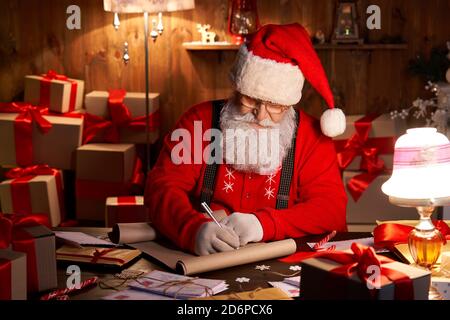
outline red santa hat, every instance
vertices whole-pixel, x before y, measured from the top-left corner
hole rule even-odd
[[[327,78],[320,61],[314,49],[307,31],[298,23],[286,25],[265,25],[256,32],[248,43],[241,46],[235,63],[231,71],[231,77],[237,91],[254,98],[282,105],[289,106],[296,105],[300,101],[305,78],[319,92],[326,102],[329,108],[321,117],[321,129],[325,135],[332,137],[342,134],[346,128],[345,116],[341,109],[335,108],[333,96]]]

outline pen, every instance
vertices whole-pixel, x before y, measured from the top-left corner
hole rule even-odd
[[[213,220],[219,227],[223,228],[223,227],[216,219],[213,215],[213,213],[209,206],[204,202],[201,203],[201,204],[206,211],[206,212]]]

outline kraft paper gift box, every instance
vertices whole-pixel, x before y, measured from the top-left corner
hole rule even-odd
[[[144,196],[124,196],[122,197],[111,197],[107,198],[106,203],[106,216],[105,218],[107,227],[111,227],[118,223],[149,222],[148,209],[144,205]]]
[[[375,224],[377,220],[417,219],[417,210],[413,208],[402,207],[391,204],[387,195],[384,194],[381,190],[381,185],[390,178],[390,174],[380,174],[373,180],[357,201],[354,200],[347,185],[350,180],[363,172],[354,172],[345,170],[343,173],[343,182],[348,196],[347,211],[347,223],[358,224]]]
[[[84,91],[84,81],[76,79],[72,79],[68,78],[64,80],[65,76],[53,74],[48,77],[45,76],[29,75],[25,77],[25,92],[24,100],[34,105],[44,106],[49,108],[52,112],[65,113],[81,109],[83,105]]]
[[[105,205],[107,197],[130,195],[130,181],[132,180],[136,162],[136,153],[135,146],[131,144],[86,144],[77,149],[76,190],[76,211],[77,219],[86,220],[104,221],[105,217]]]
[[[55,175],[38,175],[6,180],[0,183],[0,197],[1,211],[6,214],[22,214],[26,215],[33,214],[43,214],[47,215],[51,226],[55,227],[59,225],[64,217],[63,189],[62,172],[55,170]]]
[[[34,121],[32,125],[32,136],[30,140],[31,148],[32,149],[30,158],[20,160],[20,148],[27,148],[23,145],[16,145],[15,141],[16,137],[15,126],[15,121],[18,115],[17,113],[0,113],[0,165],[18,166],[17,165],[25,166],[33,164],[45,164],[55,168],[62,169],[73,170],[75,166],[75,150],[81,145],[83,128],[83,118],[78,118],[55,116],[50,116],[44,115],[43,118],[49,121],[53,127],[46,133],[41,132]]]
[[[368,147],[378,147],[380,151],[378,157],[384,161],[386,168],[391,169],[393,168],[393,152],[396,138],[405,133],[407,128],[405,120],[399,119],[391,119],[389,114],[383,114],[375,118],[371,123],[371,128],[368,135],[369,139],[366,145]],[[337,153],[342,151],[348,139],[349,139],[356,133],[355,124],[357,120],[362,119],[365,115],[353,115],[349,116],[346,116],[346,128],[344,133],[334,138]],[[360,170],[361,156],[357,155],[353,160],[345,169],[348,170]]]
[[[332,270],[342,266],[341,263],[318,257],[304,260],[301,264],[302,268],[300,287],[301,298],[308,300],[324,299],[349,300],[369,300],[373,299],[384,300],[394,300],[395,294],[395,286],[393,282],[389,280],[381,284],[380,289],[375,289],[376,293],[375,297],[372,296],[367,283],[362,282],[355,271],[348,276],[334,274]],[[413,292],[409,292],[414,300],[428,300],[429,289],[430,285],[430,272],[413,266],[394,261],[386,264],[382,264],[381,267],[391,269],[402,273],[411,279],[413,288]],[[373,274],[373,271],[368,270],[368,274]]]
[[[55,236],[51,230],[42,225],[36,225],[32,226],[14,227],[11,245],[13,251],[25,253],[27,262],[27,291],[30,293],[42,292],[57,287],[57,278]]]
[[[0,250],[0,300],[27,300],[27,265],[26,254],[9,250]]]
[[[107,120],[111,119],[108,106],[109,92],[105,91],[92,91],[85,96],[85,106],[86,112],[93,115]],[[134,119],[146,116],[145,93],[135,92],[127,92],[123,101],[124,105],[128,108],[131,118]],[[146,134],[145,130],[137,131],[124,127],[119,129],[120,143],[132,143],[141,144],[146,143]],[[159,93],[149,93],[149,113],[150,117],[157,117],[159,110]],[[154,143],[158,139],[159,135],[158,120],[155,120],[155,124],[153,128],[150,128],[150,143]],[[102,142],[100,138],[96,138],[91,142]]]

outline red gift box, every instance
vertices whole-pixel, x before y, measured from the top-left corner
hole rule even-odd
[[[12,169],[6,173],[6,177],[10,179],[0,183],[0,196],[2,212],[6,214],[20,214],[24,215],[35,214],[46,214],[50,222],[50,225],[54,227],[59,225],[61,221],[64,221],[65,213],[62,174],[60,170],[53,169],[44,165],[37,165],[25,168],[18,168]]]
[[[81,114],[66,114],[63,116],[49,115],[47,108],[37,107],[27,103],[17,102],[11,103],[0,103],[0,152],[0,165],[21,166],[23,167],[35,164],[47,164],[50,166],[61,169],[73,169],[74,159],[74,153],[77,147],[81,145],[83,128],[83,119]]]
[[[25,216],[13,215],[10,219],[0,215],[0,249],[11,247],[13,251],[25,253],[27,262],[27,290],[29,293],[40,292],[57,287],[57,278],[55,236],[53,232],[44,225],[48,225],[48,220],[46,216],[39,215]]]
[[[77,149],[76,191],[76,204],[77,220],[105,221],[105,205],[107,197],[120,196],[128,196],[141,193],[144,180],[142,169],[142,164],[136,154],[134,145],[128,144],[87,144]]]
[[[159,129],[160,115],[158,107],[158,95],[149,96],[150,102],[149,118],[146,117],[145,102],[145,94],[135,93],[128,93],[124,90],[111,90],[108,92],[94,91],[86,96],[85,130],[83,136],[83,143],[99,142],[116,143],[146,143],[146,122],[148,123],[150,143],[154,143],[158,137]]]
[[[347,182],[347,189],[356,203],[363,193],[376,178],[383,173],[388,173],[392,166],[392,160],[396,138],[395,132],[397,128],[394,124],[394,120],[390,120],[386,119],[387,115],[383,115],[382,129],[386,124],[390,124],[390,128],[386,132],[379,128],[377,133],[372,133],[372,127],[376,120],[381,115],[375,114],[370,114],[356,120],[353,124],[355,130],[347,129],[345,133],[339,137],[340,139],[334,140],[337,156],[338,163],[341,170],[352,169],[362,171]],[[387,154],[389,161],[388,167],[384,160],[379,156]],[[354,167],[357,160],[360,159],[359,167]]]
[[[428,300],[431,272],[395,261],[375,253],[373,248],[353,243],[350,251],[322,252],[316,253],[313,258],[307,259],[302,262],[302,276],[300,290],[302,299],[336,299],[343,300],[348,299],[353,300],[358,299],[367,300],[371,299],[388,300]]]
[[[0,250],[0,300],[26,300],[27,296],[27,292],[26,281],[27,277],[26,258],[26,254],[9,250]]]
[[[106,226],[111,227],[118,223],[148,222],[148,209],[144,205],[144,197],[140,196],[124,196],[120,197],[111,197],[107,198],[106,203]]]
[[[84,89],[84,81],[75,79],[69,79],[66,75],[57,74],[55,71],[51,70],[40,76],[25,76],[25,95],[24,100],[32,104],[47,107],[54,112],[63,113],[72,112],[81,108],[83,103]]]

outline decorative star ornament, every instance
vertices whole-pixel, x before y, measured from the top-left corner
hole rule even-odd
[[[249,282],[250,280],[249,278],[243,277],[237,277],[235,281],[240,283]]]
[[[258,265],[254,268],[257,270],[261,270],[262,271],[266,270],[270,270],[270,266],[264,265]]]
[[[300,271],[302,269],[301,266],[297,265],[292,265],[294,266],[290,266],[289,269],[293,271]]]

